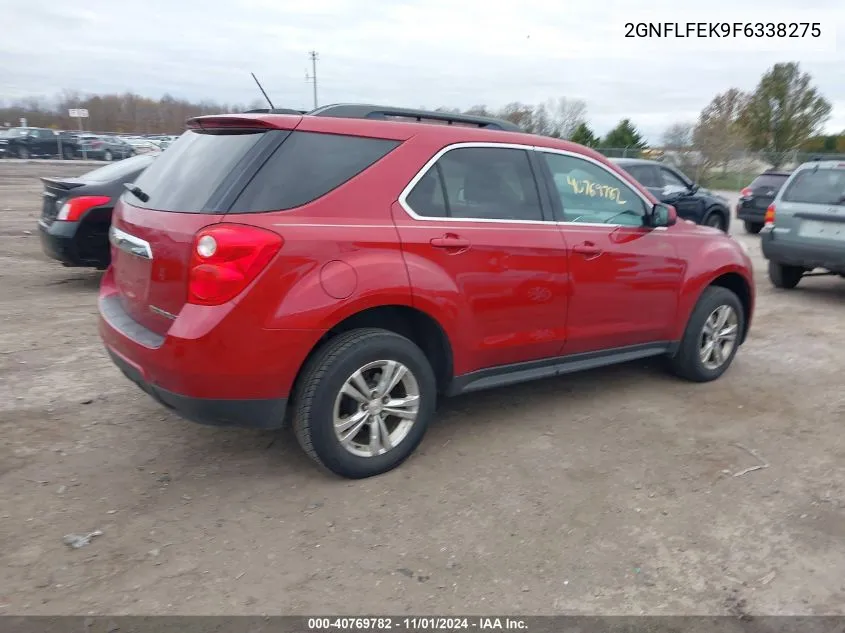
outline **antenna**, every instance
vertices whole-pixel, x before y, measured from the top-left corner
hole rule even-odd
[[[252,77],[270,106],[271,110],[275,109],[273,104],[269,97],[257,78],[254,73],[251,73]]]

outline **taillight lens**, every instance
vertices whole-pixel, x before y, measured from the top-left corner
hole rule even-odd
[[[91,208],[108,204],[112,198],[106,196],[82,196],[68,200],[62,205],[57,216],[57,220],[64,221],[77,221]]]
[[[775,221],[775,205],[771,204],[767,209],[765,213],[764,219],[764,223],[767,224],[773,225]]]
[[[279,251],[283,243],[281,236],[265,229],[235,224],[220,224],[205,228],[198,232],[194,239],[188,280],[188,303],[203,305],[219,305],[234,298],[248,286]]]
[[[748,187],[744,187],[740,192],[740,197],[747,198],[751,197],[753,193],[752,189]]]

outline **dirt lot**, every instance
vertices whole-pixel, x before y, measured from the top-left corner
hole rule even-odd
[[[323,475],[300,452],[291,434],[205,428],[176,418],[130,384],[107,359],[96,334],[95,307],[98,273],[61,267],[42,256],[35,225],[40,203],[38,175],[81,173],[86,167],[3,163],[0,171],[0,613],[35,614],[457,613],[588,614],[845,613],[845,412],[843,323],[845,281],[828,277],[804,280],[797,291],[779,293],[769,286],[756,237],[739,236],[753,251],[758,273],[758,307],[752,332],[731,370],[716,383],[694,386],[663,374],[658,363],[640,363],[470,396],[447,402],[417,455],[394,473],[353,483]],[[87,547],[74,550],[62,544],[64,534],[103,530]],[[759,462],[737,444],[755,451],[771,466],[736,477],[732,475]]]

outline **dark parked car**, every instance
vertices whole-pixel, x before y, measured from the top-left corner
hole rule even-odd
[[[66,266],[106,268],[111,260],[108,233],[114,204],[125,190],[123,184],[133,181],[155,158],[155,154],[144,154],[96,169],[77,178],[41,178],[44,184],[42,214],[38,223],[43,250],[48,256],[61,262]]]
[[[674,206],[679,216],[698,224],[710,226],[728,232],[730,224],[730,213],[728,200],[696,184],[682,172],[670,165],[651,160],[621,158],[611,160],[637,180],[662,202]]]
[[[789,177],[792,172],[769,170],[759,175],[746,187],[741,190],[739,199],[736,209],[738,219],[743,221],[746,232],[754,234],[759,233],[764,224],[766,211],[773,202],[778,193]]]
[[[61,135],[51,129],[45,128],[19,127],[10,129],[0,134],[0,156],[27,159],[35,157],[55,157],[62,156],[69,159],[74,158],[77,148],[77,144],[72,138]]]
[[[99,160],[111,161],[115,159],[122,159],[130,157],[136,154],[134,147],[122,139],[116,136],[106,135],[93,135],[89,134],[79,136],[79,144],[78,153],[84,157]]]

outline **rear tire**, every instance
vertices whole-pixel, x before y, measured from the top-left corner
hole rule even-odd
[[[30,153],[27,148],[23,147],[18,147],[17,152],[18,158],[22,160],[26,160],[30,158]]]
[[[757,234],[761,231],[763,227],[763,223],[748,221],[744,221],[744,227],[746,232],[750,234]]]
[[[112,151],[106,150],[104,154],[104,159],[106,162],[110,162],[113,160],[113,156],[111,152]]]
[[[670,367],[676,375],[694,382],[709,382],[721,376],[730,366],[738,348],[745,325],[745,316],[742,304],[736,294],[726,288],[718,286],[710,286],[704,290],[690,317],[676,354],[670,358]],[[713,342],[709,352],[707,345]]]
[[[409,339],[389,331],[375,328],[361,328],[344,333],[328,341],[307,363],[296,388],[293,421],[293,427],[300,445],[317,464],[342,478],[359,479],[381,474],[399,466],[419,445],[435,412],[437,387],[434,373],[424,353]],[[380,380],[397,373],[401,374],[395,385],[385,391]]]
[[[770,281],[775,287],[783,289],[794,289],[800,281],[805,271],[800,267],[786,265],[770,260],[768,264],[768,270]]]

